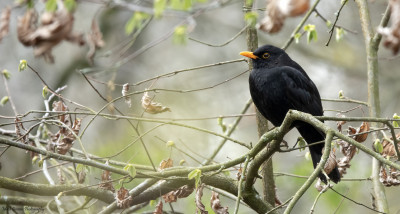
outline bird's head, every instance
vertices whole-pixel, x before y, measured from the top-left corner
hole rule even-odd
[[[285,51],[277,47],[270,45],[265,45],[260,47],[253,52],[246,51],[242,52],[239,54],[249,58],[253,61],[253,67],[256,68],[271,68],[279,66],[283,66],[287,63],[291,63],[292,61]]]

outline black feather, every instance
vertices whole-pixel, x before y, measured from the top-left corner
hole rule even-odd
[[[254,103],[261,114],[275,126],[280,126],[283,121],[285,116],[290,109],[297,110],[311,114],[315,116],[323,116],[323,110],[320,95],[315,85],[300,65],[291,59],[284,50],[270,45],[259,47],[253,54],[257,57],[253,60],[253,67],[249,79],[250,92]],[[316,129],[312,126],[304,122],[296,121],[294,125],[308,144],[325,140],[325,134]],[[321,158],[324,144],[320,143],[309,147],[314,169]],[[328,175],[332,181],[336,183],[340,181],[340,175],[338,169],[336,168]],[[326,182],[325,178],[321,173],[320,177],[322,181]],[[266,53],[269,53],[268,58],[262,56]]]

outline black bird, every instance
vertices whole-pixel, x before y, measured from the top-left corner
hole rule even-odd
[[[311,114],[315,116],[323,116],[323,110],[320,95],[315,85],[300,65],[291,59],[285,51],[271,45],[265,45],[252,52],[241,52],[240,54],[252,59],[253,65],[253,69],[250,74],[249,83],[251,96],[255,105],[261,114],[275,126],[280,126],[289,109],[297,110]],[[308,144],[325,140],[325,134],[307,123],[300,121],[295,121],[294,125]],[[309,146],[310,152],[314,168],[316,167],[322,157],[323,143]],[[337,167],[328,174],[331,180],[336,183],[340,181],[340,175]],[[324,175],[320,173],[319,177],[326,183],[326,179]]]

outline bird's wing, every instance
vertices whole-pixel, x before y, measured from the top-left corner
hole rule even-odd
[[[323,111],[322,107],[321,100],[318,90],[312,81],[308,77],[304,75],[298,70],[294,68],[285,66],[280,68],[281,69],[284,80],[287,85],[286,90],[286,95],[289,100],[292,106],[291,108],[297,110],[308,113],[318,116],[323,115]]]

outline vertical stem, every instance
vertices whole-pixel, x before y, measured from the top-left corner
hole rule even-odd
[[[275,204],[275,186],[273,174],[273,167],[272,158],[271,158],[262,165],[262,174],[263,180],[262,178],[263,188],[263,200],[273,205]],[[246,34],[247,46],[248,50],[253,51],[258,48],[258,42],[257,29],[253,25],[248,25],[246,30]],[[258,130],[258,134],[260,138],[264,133],[268,131],[268,122],[260,113],[256,108],[256,119]],[[253,0],[244,0],[244,8],[252,8],[253,4]],[[252,66],[251,60],[249,64],[249,69],[252,70]],[[249,12],[245,10],[244,13]]]
[[[379,93],[379,75],[377,54],[380,41],[380,37],[374,34],[371,24],[367,0],[356,0],[357,5],[358,5],[361,24],[365,42],[367,58],[368,91],[368,96],[369,116],[374,117],[381,117],[381,111]],[[372,169],[372,173],[371,177],[373,182],[373,193],[375,200],[376,206],[379,211],[387,213],[389,210],[384,187],[379,180],[379,175],[381,164],[377,159],[373,158]],[[388,9],[387,9],[381,22],[381,25],[387,25],[388,17],[390,13]],[[379,133],[374,133],[373,136],[374,140],[380,138]],[[379,126],[379,124],[373,123],[372,126]]]

